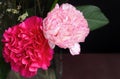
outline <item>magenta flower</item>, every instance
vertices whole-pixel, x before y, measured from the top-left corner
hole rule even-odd
[[[9,62],[11,66],[12,70],[13,70],[20,73],[23,76],[27,77],[31,77],[37,74],[38,67],[39,68],[41,68],[45,70],[50,66],[50,61],[52,60],[53,56],[53,50],[49,47],[48,42],[44,37],[42,30],[42,19],[38,17],[34,16],[28,18],[23,22],[19,24],[9,28],[9,29],[4,32],[2,41],[4,44],[3,53],[4,59],[5,57],[6,62]]]
[[[67,4],[63,4],[60,6],[57,4],[54,9],[50,12],[49,12],[47,16],[43,21],[43,31],[46,38],[47,40],[48,38],[49,44],[51,47],[52,48],[56,47],[54,46],[56,45],[62,48],[69,48],[70,52],[72,55],[76,55],[80,53],[80,47],[79,42],[84,42],[84,41],[86,37],[89,33],[89,30],[87,21],[84,17],[82,13],[75,8],[75,7],[71,5],[66,3]]]

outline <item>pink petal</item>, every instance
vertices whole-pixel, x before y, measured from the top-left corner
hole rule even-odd
[[[29,67],[29,71],[33,72],[37,72],[37,69],[39,68],[33,67]]]
[[[80,47],[79,43],[75,43],[74,46],[73,46],[69,48],[70,52],[72,55],[76,55],[80,54]]]

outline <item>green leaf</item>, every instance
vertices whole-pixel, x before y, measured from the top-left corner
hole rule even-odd
[[[18,17],[18,21],[23,22],[21,21],[25,20],[28,15],[28,12],[27,11]]]
[[[59,0],[54,0],[54,1],[50,9],[51,11],[53,9],[58,1]]]
[[[78,6],[77,9],[81,11],[82,13],[83,11],[83,14],[87,20],[88,21],[88,25],[89,25],[91,31],[95,30],[104,26],[109,23],[109,21],[105,15],[104,15],[100,9],[100,8],[97,7],[92,5],[86,5],[82,6]]]

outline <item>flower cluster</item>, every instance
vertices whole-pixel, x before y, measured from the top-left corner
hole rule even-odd
[[[42,29],[42,19],[35,16],[33,16],[27,19],[23,22],[8,29],[8,31],[7,29],[3,35],[4,39],[3,37],[2,41],[4,44],[3,53],[4,59],[5,57],[6,62],[10,62],[11,66],[12,69],[17,72],[21,72],[19,73],[23,76],[29,77],[34,76],[37,72],[38,68],[47,69],[50,64],[50,60],[52,59],[53,55],[53,50],[49,47],[48,42],[44,37],[43,33],[41,27]]]
[[[49,13],[48,13],[47,17],[43,20],[43,31],[45,35],[46,39],[48,39],[50,45],[53,49],[54,48],[56,44],[57,45],[62,48],[69,48],[72,55],[76,55],[80,53],[80,47],[78,43],[80,42],[84,42],[86,36],[88,35],[89,31],[87,20],[85,19],[83,15],[80,11],[76,10],[76,8],[71,5],[66,3],[67,4],[64,4],[59,7],[58,3],[53,10]]]
[[[80,47],[79,42],[84,42],[85,39],[89,32],[88,24],[86,19],[84,18],[83,14],[79,11],[73,6],[69,4],[64,4],[60,6],[57,3],[55,7],[51,12],[48,13],[47,18],[46,16],[43,20],[43,22],[41,17],[33,16],[28,18],[19,24],[14,26],[10,27],[4,32],[2,41],[4,45],[3,50],[3,55],[6,61],[10,63],[12,70],[13,70],[20,73],[21,75],[27,77],[31,77],[38,73],[37,72],[38,69],[41,68],[45,70],[50,66],[50,61],[52,60],[53,56],[53,49],[55,46],[56,45],[62,48],[69,48],[70,51],[72,55],[76,55],[80,53]]]

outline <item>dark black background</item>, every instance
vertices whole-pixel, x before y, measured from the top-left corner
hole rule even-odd
[[[101,28],[94,31],[90,32],[89,36],[87,37],[85,42],[83,43],[81,43],[82,52],[93,53],[120,53],[120,16],[119,18],[120,12],[119,13],[120,9],[120,4],[118,0],[69,0],[68,2],[72,4],[73,5],[86,5],[88,4],[98,6],[106,16],[109,19],[110,23]]]

